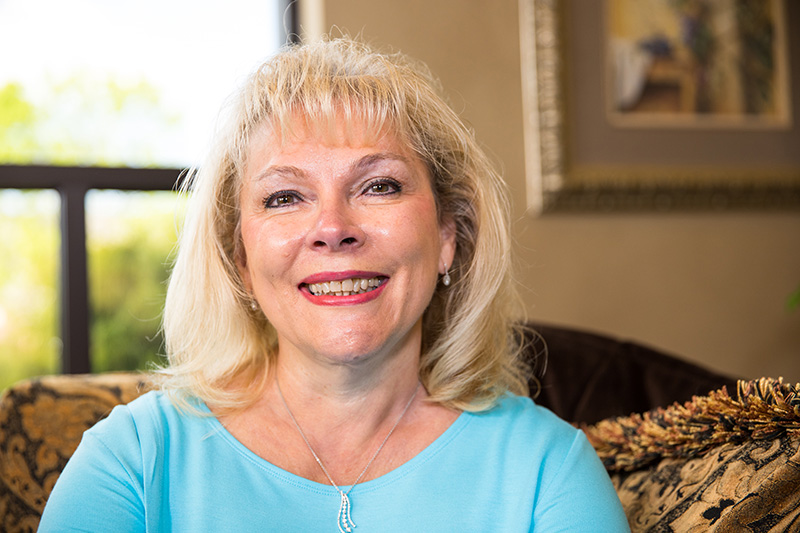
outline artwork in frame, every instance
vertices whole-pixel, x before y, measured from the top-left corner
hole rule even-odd
[[[604,13],[607,93],[606,102],[612,124],[619,125],[667,127],[703,126],[708,127],[790,127],[785,16],[782,0],[607,0]]]
[[[800,2],[779,0],[520,0],[521,38],[528,208],[535,214],[564,211],[775,209],[800,209]]]

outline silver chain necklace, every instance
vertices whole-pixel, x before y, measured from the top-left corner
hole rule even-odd
[[[350,487],[347,492],[342,491],[332,478],[326,468],[317,454],[314,450],[293,414],[287,403],[277,380],[276,385],[281,399],[286,410],[306,445],[323,472],[330,482],[333,487],[339,494],[341,498],[340,507],[337,520],[337,525],[340,533],[351,533],[356,526],[351,517],[351,504],[349,498],[349,494],[358,483],[371,465],[405,415],[416,395],[420,386],[420,382],[418,382],[413,394],[405,406],[402,412],[369,461]]]

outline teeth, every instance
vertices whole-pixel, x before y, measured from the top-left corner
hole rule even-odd
[[[372,278],[368,279],[362,278],[354,278],[341,281],[334,281],[310,284],[308,286],[309,291],[315,295],[325,295],[344,296],[372,291],[381,285],[379,278]]]

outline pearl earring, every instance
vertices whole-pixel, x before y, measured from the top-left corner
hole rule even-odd
[[[445,265],[445,272],[442,278],[442,282],[445,287],[449,286],[451,282],[451,278],[449,274],[449,270],[446,264]]]

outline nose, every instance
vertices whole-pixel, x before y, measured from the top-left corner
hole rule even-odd
[[[352,207],[348,206],[346,202],[337,202],[333,204],[320,205],[312,228],[307,237],[308,243],[313,249],[335,251],[359,248],[365,242],[366,234],[359,223],[358,218]]]

